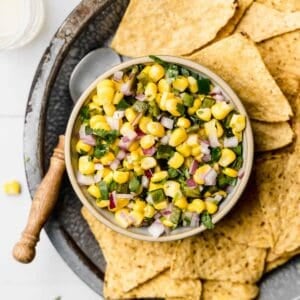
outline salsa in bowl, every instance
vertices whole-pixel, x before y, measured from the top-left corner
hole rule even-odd
[[[81,97],[72,112],[66,132],[66,164],[71,183],[80,199],[98,219],[116,231],[138,239],[162,241],[180,239],[213,227],[235,204],[246,185],[251,171],[253,156],[253,139],[248,117],[239,99],[225,82],[209,70],[186,59],[166,56],[151,56],[131,60],[115,67],[98,78]]]

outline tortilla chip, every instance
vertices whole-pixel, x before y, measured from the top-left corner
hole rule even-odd
[[[288,122],[267,123],[253,120],[251,124],[253,131],[254,138],[255,144],[255,151],[260,152],[273,150],[281,148],[290,144],[293,140],[294,134],[292,129]]]
[[[173,249],[175,248],[175,242],[165,243],[140,241],[129,238],[113,231],[100,222],[83,207],[81,211],[91,230],[97,240],[107,262],[112,268],[111,273],[115,272],[116,275],[112,274],[111,276],[118,276],[118,274],[125,275],[119,278],[120,289],[125,292],[126,292],[149,280],[170,267]],[[124,259],[125,256],[131,259]]]
[[[250,178],[250,182],[247,187],[241,198],[231,212],[221,221],[216,225],[215,232],[220,233],[235,242],[248,245],[249,246],[261,248],[269,248],[273,246],[272,234],[268,222],[265,221],[264,216],[257,194],[257,190],[254,183],[254,179]]]
[[[281,11],[287,12],[291,12],[295,11],[300,10],[300,1],[298,0],[255,0],[258,2],[262,4],[264,4],[274,9]]]
[[[250,8],[247,11],[245,15],[237,27],[236,32],[243,32],[249,35],[252,40],[256,42],[260,42],[262,41],[284,33],[290,32],[300,28],[300,12],[294,12],[290,13],[284,12],[280,12],[262,4],[254,2]]]
[[[289,252],[288,252],[281,256],[276,255],[275,254],[276,258],[273,257],[274,252],[270,251],[267,256],[267,261],[265,269],[265,272],[269,272],[278,267],[284,264],[294,257],[300,254],[300,248],[297,249],[293,251]],[[273,258],[275,259],[272,259]]]
[[[298,92],[300,84],[300,30],[295,31],[281,35],[258,44],[258,48],[266,65],[268,69],[283,92],[287,95],[294,97]]]
[[[291,108],[287,100],[277,85],[265,66],[259,53],[254,43],[248,38],[240,34],[235,34],[209,46],[204,49],[193,54],[189,58],[207,67],[222,77],[233,89],[242,100],[251,118],[262,121],[271,122],[287,121],[292,114]]]
[[[231,19],[229,21],[218,33],[216,37],[213,41],[214,42],[215,42],[230,35],[235,29],[237,25],[245,13],[248,8],[253,2],[255,0],[239,0],[238,2],[238,6],[235,13]]]
[[[203,291],[201,300],[248,300],[255,299],[259,293],[259,289],[256,285],[244,284],[234,283],[227,281],[205,281],[203,284]]]
[[[205,45],[209,42],[214,39],[218,31],[227,24],[229,20],[234,14],[237,6],[235,0],[229,0],[225,1],[221,0],[210,1],[202,0],[179,0],[175,1],[171,0],[131,0],[114,38],[110,46],[122,55],[134,57],[152,54],[182,55],[188,54]]]
[[[171,276],[178,279],[193,278],[198,278],[208,280],[219,280],[243,283],[253,283],[259,280],[263,272],[266,253],[266,249],[257,248],[235,243],[231,240],[213,231],[207,231],[202,234],[182,241],[176,248],[171,267]]]
[[[187,280],[172,279],[170,276],[170,271],[168,270],[162,273],[150,280],[142,284],[128,292],[123,292],[120,287],[120,283],[122,274],[125,278],[127,274],[117,273],[113,271],[111,265],[107,270],[105,276],[104,293],[105,299],[118,299],[153,298],[169,298],[177,297],[185,299],[200,299],[201,293],[201,284],[200,280],[187,279]]]

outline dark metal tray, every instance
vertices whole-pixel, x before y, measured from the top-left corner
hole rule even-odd
[[[73,69],[80,59],[93,49],[103,46],[111,37],[115,31],[128,4],[129,0],[83,0],[70,15],[58,30],[44,54],[36,72],[33,82],[27,106],[24,131],[24,155],[27,180],[32,197],[49,163],[49,158],[56,144],[58,135],[64,133],[68,118],[73,105],[68,89],[69,78]],[[80,214],[81,203],[77,198],[65,174],[59,196],[58,203],[52,216],[46,225],[45,230],[56,249],[72,270],[98,294],[102,296],[102,291],[105,268],[105,262],[101,252],[87,225]],[[260,300],[295,300],[300,294],[300,259],[297,258],[262,279]]]

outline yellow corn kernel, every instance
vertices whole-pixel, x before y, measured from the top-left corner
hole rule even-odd
[[[118,198],[117,201],[117,209],[120,209],[126,207],[129,203],[129,199],[123,198]]]
[[[223,127],[222,126],[219,121],[216,121],[215,125],[216,123],[217,136],[218,138],[222,136],[224,133]]]
[[[231,119],[229,125],[235,132],[240,132],[244,130],[246,125],[246,120],[245,116],[236,114],[234,114]]]
[[[144,209],[144,217],[148,218],[152,218],[155,215],[156,211],[152,205],[149,204],[148,203]]]
[[[157,92],[157,88],[156,84],[152,82],[148,82],[145,89],[145,95],[148,100],[151,101],[155,99]]]
[[[198,136],[197,134],[189,134],[187,138],[186,142],[188,146],[193,147],[199,145],[199,141]]]
[[[128,122],[125,122],[122,126],[120,130],[120,133],[124,136],[125,136],[130,132],[134,131],[134,128],[132,124]]]
[[[165,70],[164,69],[161,65],[157,64],[155,64],[150,67],[149,72],[148,74],[151,80],[155,82],[159,81],[165,74]]]
[[[115,157],[115,155],[111,152],[106,153],[104,156],[102,156],[100,160],[103,165],[109,165],[114,161]]]
[[[92,185],[90,185],[87,190],[88,193],[92,196],[96,198],[100,198],[101,194],[98,186],[94,184]]]
[[[206,208],[205,203],[203,200],[199,199],[194,199],[189,205],[188,203],[187,210],[191,212],[195,212],[199,214],[203,212],[205,209]]]
[[[130,146],[128,149],[131,153],[132,152],[138,149],[139,147],[139,141],[137,140],[138,141],[134,141]]]
[[[102,88],[103,87],[110,87],[114,88],[115,86],[113,81],[109,79],[105,79],[101,81],[97,84],[97,90]]]
[[[107,183],[108,185],[113,179],[113,172],[110,168],[108,174],[107,172],[105,176],[103,176],[103,181]]]
[[[91,117],[89,121],[89,124],[91,128],[93,128],[96,126],[94,125],[100,122],[106,122],[106,120],[105,116],[101,115],[95,115]]]
[[[90,152],[92,150],[92,146],[89,145],[84,143],[83,141],[79,140],[76,145],[76,151],[79,153],[85,153],[85,154]]]
[[[194,181],[198,184],[200,184],[198,185],[204,184],[204,175],[212,168],[207,164],[200,166],[195,172],[193,176]]]
[[[115,106],[113,104],[109,103],[110,104],[104,104],[103,107],[104,111],[106,115],[112,117],[114,113],[116,110]]]
[[[185,157],[184,165],[185,167],[190,168],[191,165],[194,159],[191,157],[187,157],[186,159]]]
[[[173,147],[175,147],[184,142],[187,138],[188,137],[185,129],[180,127],[181,128],[176,128],[171,134],[169,141],[169,145]]]
[[[167,81],[166,79],[161,79],[158,83],[158,89],[160,93],[166,92],[170,92],[170,85]]]
[[[95,111],[99,113],[101,112],[101,110],[99,106],[95,103],[94,102],[90,102],[88,106],[90,111]],[[97,97],[95,94],[93,97]]]
[[[134,167],[134,171],[137,176],[140,176],[144,174],[144,170],[140,167],[142,166],[136,165]]]
[[[151,191],[158,190],[156,189],[161,189],[163,188],[163,184],[155,183],[151,181],[149,185],[149,186],[148,190]]]
[[[178,116],[182,115],[177,111],[177,105],[181,103],[181,101],[179,99],[175,98],[169,98],[171,99],[167,99],[165,103],[165,107],[168,112],[174,116]]]
[[[141,72],[147,75],[148,75],[151,68],[151,67],[152,66],[149,65],[145,66]]]
[[[188,87],[189,83],[187,79],[183,76],[178,76],[172,83],[173,87],[177,90],[181,92],[182,92]]]
[[[138,113],[132,108],[130,107],[126,109],[125,112],[125,116],[129,123],[130,121],[130,123],[133,122],[136,118]]]
[[[122,92],[118,91],[117,91],[114,96],[113,100],[113,104],[115,105],[117,104],[123,99],[124,95]]]
[[[132,223],[132,221],[129,214],[129,210],[124,208],[115,212],[115,219],[118,224],[122,227],[125,228],[129,227]]]
[[[21,186],[19,182],[14,180],[12,181],[6,182],[3,186],[4,193],[8,195],[16,195],[20,194],[21,190]]]
[[[201,99],[197,98],[198,99],[195,99],[193,106],[188,108],[188,114],[191,115],[195,114],[198,109],[200,108],[202,100],[201,102]]]
[[[217,102],[219,103],[215,103],[211,108],[212,115],[213,115],[215,119],[220,120],[222,120],[227,117],[228,114],[232,111],[234,107],[232,105],[228,104],[225,102]]]
[[[152,121],[153,120],[149,117],[144,116],[140,119],[139,123],[139,127],[142,131],[143,133],[147,133],[147,127],[148,123]]]
[[[162,201],[158,203],[153,205],[155,209],[160,210],[162,210],[168,207],[168,202],[166,201]]]
[[[165,134],[165,130],[163,126],[158,122],[154,122],[152,121],[148,123],[146,129],[147,127],[147,132],[152,135],[158,137],[163,137]]]
[[[163,188],[166,196],[174,198],[177,195],[181,193],[180,188],[180,184],[178,182],[170,180],[165,183]]]
[[[183,143],[176,147],[176,149],[181,155],[185,157],[189,157],[191,154],[191,148],[186,142],[184,143]]]
[[[192,147],[192,149],[191,153],[193,156],[197,156],[201,154],[201,146],[199,145]]]
[[[160,109],[165,111],[166,109],[167,111],[166,104],[169,99],[174,99],[174,94],[172,93],[167,92],[163,92],[160,99],[159,105]],[[176,108],[176,105],[175,106]]]
[[[198,85],[197,81],[194,77],[190,76],[187,78],[188,82],[189,88],[191,92],[192,93],[196,93],[198,90]]]
[[[183,197],[180,197],[174,201],[174,205],[181,209],[186,209],[188,205],[188,203],[186,197],[182,196]]]
[[[109,104],[107,103],[112,103],[114,98],[115,91],[113,87],[105,86],[98,89],[97,90],[97,96],[98,102],[94,102],[97,104],[100,105]]]
[[[142,152],[141,148],[139,148],[131,152],[130,157],[130,158],[133,162],[138,161],[140,160],[143,155],[143,150]]]
[[[143,213],[144,213],[144,211],[146,207],[146,202],[138,198],[139,199],[136,199],[134,204],[133,205],[132,209],[135,211],[137,211]]]
[[[177,121],[176,125],[179,127],[181,127],[186,129],[190,127],[191,125],[191,123],[189,119],[182,117],[180,117]]]
[[[160,166],[156,166],[154,170],[155,173],[157,173],[161,171],[161,170]]]
[[[96,201],[96,205],[101,208],[104,208],[109,206],[109,200],[101,200],[103,199]]]
[[[159,182],[167,178],[168,176],[168,172],[166,171],[161,171],[154,173],[152,177],[151,176],[151,181],[155,183],[158,182]]]
[[[214,214],[218,209],[218,205],[215,203],[211,201],[206,201],[205,203],[206,211],[210,214]]]
[[[80,157],[78,162],[79,164],[79,172],[83,174],[84,175],[90,175],[94,173],[95,169],[94,163],[90,158],[89,156],[85,155]]]
[[[225,148],[221,150],[221,156],[218,163],[219,163],[220,166],[225,167],[226,167],[232,163],[236,158],[236,154],[231,149]]]
[[[232,130],[232,131],[234,135],[238,140],[238,142],[241,142],[242,140],[243,133],[241,132],[237,132],[236,130]]]
[[[197,117],[202,120],[205,121],[210,121],[211,119],[211,114],[212,116],[211,109],[209,108],[201,108],[196,111],[196,113]]]
[[[167,227],[172,227],[175,225],[171,222],[172,221],[166,218],[163,218],[161,221],[163,225],[165,225]]]
[[[123,161],[123,167],[129,170],[135,169],[134,168],[134,164],[127,161],[129,160],[125,159]]]
[[[146,157],[141,160],[141,167],[142,169],[147,170],[152,168],[156,166],[157,164],[157,162],[155,158],[151,157]]]
[[[132,211],[131,210],[130,215],[133,220],[133,225],[137,227],[140,226],[143,221],[144,217],[144,216],[143,212],[137,211]]]
[[[172,157],[168,160],[168,165],[172,168],[176,169],[180,167],[183,163],[184,162],[184,158],[180,153],[176,152],[175,152]]]
[[[122,184],[128,182],[129,178],[129,172],[125,171],[114,171],[113,176],[114,181],[115,181],[120,184]]]
[[[234,169],[230,168],[229,169],[228,167],[224,169],[223,172],[224,174],[230,177],[234,177],[234,178],[238,176],[238,171]]]

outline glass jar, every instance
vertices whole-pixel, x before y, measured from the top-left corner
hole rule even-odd
[[[44,7],[43,0],[0,0],[0,49],[12,49],[21,47],[30,42],[39,32],[43,24],[44,20]]]

